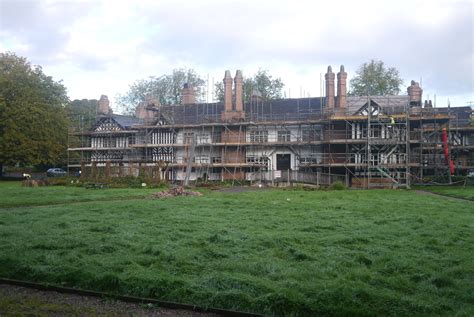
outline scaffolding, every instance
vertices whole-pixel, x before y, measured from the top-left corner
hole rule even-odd
[[[363,188],[389,187],[396,188],[409,188],[412,182],[421,182],[426,175],[446,174],[447,168],[442,156],[440,134],[443,128],[447,128],[450,136],[450,155],[464,168],[472,168],[473,128],[456,114],[446,109],[411,107],[408,103],[391,105],[391,97],[367,97],[351,98],[347,108],[325,109],[322,98],[304,98],[265,102],[260,99],[252,99],[246,106],[245,118],[240,121],[222,121],[223,104],[214,103],[159,107],[151,120],[135,120],[125,127],[118,124],[116,115],[99,116],[91,130],[80,124],[70,132],[69,143],[68,168],[81,169],[96,177],[100,175],[138,175],[146,173],[163,180],[183,182],[229,181],[233,184],[240,184],[244,181],[280,183],[303,182],[327,185],[335,181],[342,181],[348,186]]]

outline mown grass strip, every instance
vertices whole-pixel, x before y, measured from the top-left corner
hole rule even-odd
[[[118,200],[134,198],[142,198],[146,197],[152,193],[157,191],[157,189],[86,189],[82,187],[77,187],[71,186],[69,187],[61,186],[35,187],[35,188],[21,186],[21,182],[0,182],[0,208],[8,208],[26,206],[44,206],[77,202],[113,200]]]

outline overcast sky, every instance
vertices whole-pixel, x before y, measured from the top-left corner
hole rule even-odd
[[[124,93],[135,80],[169,73],[175,68],[193,68],[205,79],[209,74],[209,82],[222,80],[225,70],[242,69],[244,75],[253,75],[259,68],[268,69],[273,76],[283,78],[286,96],[298,97],[302,94],[313,96],[320,96],[320,76],[330,64],[336,70],[343,63],[350,79],[361,64],[372,59],[383,60],[387,65],[398,69],[407,86],[412,79],[423,82],[424,99],[436,97],[438,106],[446,106],[449,97],[452,106],[465,106],[470,101],[474,101],[473,1],[315,1],[256,1],[201,0],[197,1],[104,1],[0,0],[0,51],[12,51],[43,67],[45,73],[57,80],[63,80],[71,99],[97,99],[104,93],[113,101],[117,93]]]

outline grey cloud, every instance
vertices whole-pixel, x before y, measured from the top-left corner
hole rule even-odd
[[[6,39],[15,39],[28,45],[28,53],[35,57],[38,62],[47,64],[55,62],[69,40],[70,36],[65,29],[82,16],[94,7],[91,2],[73,2],[69,1],[53,3],[47,8],[45,3],[32,0],[2,0],[0,3],[0,36]]]
[[[441,24],[436,27],[421,27],[412,21],[399,21],[395,19],[380,28],[380,32],[375,36],[374,43],[370,47],[373,51],[366,50],[367,55],[383,60],[388,64],[397,68],[406,76],[405,80],[418,79],[422,76],[430,84],[431,88],[445,94],[460,94],[473,92],[472,53],[473,55],[472,13],[467,5],[457,5],[455,13],[446,24]]]
[[[334,65],[345,64],[346,68],[354,72],[360,64],[373,58],[385,61],[387,65],[398,68],[407,83],[422,76],[440,93],[453,94],[471,92],[473,88],[472,59],[473,50],[472,19],[472,12],[470,3],[457,3],[448,22],[440,28],[430,28],[400,15],[388,13],[385,18],[376,20],[369,32],[355,35],[350,24],[336,23],[330,25],[318,24],[313,21],[303,24],[303,28],[295,31],[305,35],[306,44],[301,48],[294,48],[286,45],[283,37],[280,43],[273,42],[269,45],[263,37],[260,41],[252,36],[254,30],[263,27],[267,27],[288,17],[277,8],[254,8],[248,12],[245,6],[219,7],[207,11],[203,10],[200,15],[182,8],[167,8],[153,12],[156,27],[152,40],[142,45],[144,51],[162,53],[174,60],[185,59],[206,67],[226,67],[230,64],[250,64],[286,63],[297,65],[302,68],[321,63]],[[428,19],[431,17],[423,17],[420,13],[420,19]]]
[[[3,30],[10,30],[23,31],[28,29],[32,27],[36,27],[41,19],[41,7],[39,2],[35,1],[20,1],[4,0],[0,2],[0,22]]]
[[[261,8],[257,6],[253,7],[240,3],[230,3],[219,2],[206,7],[195,4],[183,6],[161,6],[153,10],[148,10],[144,17],[155,31],[150,39],[139,48],[147,51],[167,54],[171,59],[191,59],[196,63],[206,67],[226,67],[230,64],[243,64],[248,63],[256,49],[249,46],[250,37],[247,38],[247,34],[251,34],[253,30],[263,23],[269,22],[267,17],[276,18],[283,17],[284,13],[276,7]]]
[[[282,6],[277,2],[267,5],[220,1],[213,3],[160,1],[158,6],[130,5],[130,20],[114,22],[121,25],[138,24],[146,30],[146,38],[133,50],[162,57],[171,65],[178,65],[182,60],[189,61],[191,67],[223,70],[235,66],[244,68],[248,65],[260,65],[271,70],[273,65],[293,65],[300,75],[316,65],[345,65],[349,75],[353,75],[359,65],[373,58],[382,60],[388,65],[399,69],[406,83],[421,76],[438,92],[448,94],[464,94],[473,92],[473,28],[472,5],[467,2],[457,2],[452,6],[453,11],[447,23],[437,28],[424,26],[388,8],[382,12],[370,12],[359,17],[365,21],[379,14],[367,31],[356,33],[355,26],[338,19],[336,12],[329,13],[331,20],[320,20],[316,14],[306,12],[304,20],[295,20],[305,8],[295,2],[294,6]],[[70,37],[64,28],[95,8],[96,4],[70,1],[55,4],[53,10],[46,10],[45,4],[35,1],[0,0],[1,36],[11,36],[22,40],[30,45],[36,60],[54,63]],[[98,58],[86,46],[83,52],[72,53],[61,60],[74,63],[84,70],[105,70],[115,61]],[[303,43],[294,47],[288,43],[291,39],[275,34],[281,25],[290,27],[296,21],[299,28],[293,31],[303,38]],[[400,10],[411,10],[420,19],[430,19],[412,7],[400,8],[395,5]],[[267,35],[272,36],[272,41],[268,40]]]
[[[85,71],[106,71],[113,62],[108,59],[99,57],[91,53],[87,52],[73,53],[67,56],[67,60],[79,66],[79,68]]]

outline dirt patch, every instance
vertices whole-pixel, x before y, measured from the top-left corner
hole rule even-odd
[[[29,178],[22,181],[22,186],[25,187],[35,187],[44,186],[48,186],[50,185],[48,181],[49,180],[43,179],[36,180],[34,179]]]
[[[128,303],[92,297],[58,293],[51,291],[43,291],[4,284],[0,284],[0,316],[107,316],[160,316],[205,317],[215,317],[222,316],[212,313],[202,313],[184,310],[170,309],[160,308],[153,305]]]
[[[169,190],[156,193],[152,194],[152,198],[157,199],[158,199],[181,196],[202,196],[202,193],[194,191],[186,190],[185,191],[183,187],[176,187]]]

